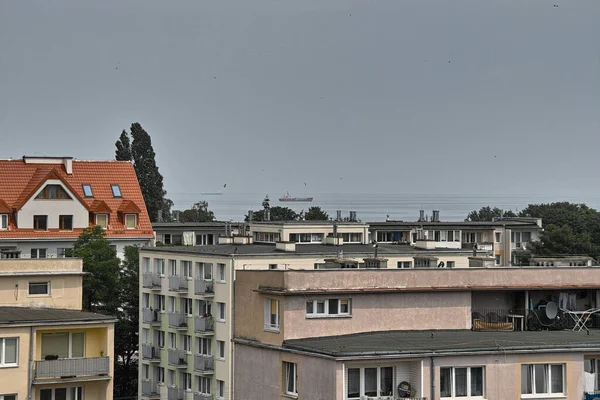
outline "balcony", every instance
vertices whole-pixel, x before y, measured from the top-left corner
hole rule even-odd
[[[155,290],[160,290],[162,285],[161,282],[161,278],[159,274],[153,273],[145,273],[141,276],[143,277],[142,282],[142,286],[145,288],[149,288]]]
[[[214,334],[214,321],[212,317],[194,316],[194,328],[195,332],[203,334]]]
[[[99,357],[97,358],[81,358],[35,361],[35,379],[44,379],[81,378],[86,379],[95,376],[104,376],[109,379],[110,357]]]
[[[162,349],[158,347],[151,344],[142,344],[142,358],[148,360],[152,362],[160,362],[161,358],[161,351]]]
[[[142,396],[149,397],[155,397],[159,398],[160,396],[159,386],[158,382],[145,379],[141,382]]]
[[[472,311],[472,329],[475,331],[520,331],[525,330],[525,309],[504,309],[474,308]]]
[[[194,370],[206,374],[210,374],[214,372],[214,361],[212,356],[197,354],[194,357]]]
[[[168,324],[170,328],[172,328],[180,330],[187,330],[188,326],[188,318],[186,314],[184,314],[177,312],[172,312],[168,313]]]
[[[176,387],[169,387],[167,391],[168,396],[167,397],[168,400],[183,400],[185,391]]]
[[[194,293],[198,295],[209,296],[214,296],[214,285],[212,281],[207,281],[203,279],[196,279],[194,282]]]
[[[198,392],[194,392],[193,396],[193,400],[213,400],[213,395],[211,394],[202,393]]]
[[[180,292],[187,292],[188,290],[188,281],[187,277],[183,276],[175,275],[173,275],[168,277],[169,281],[169,291]]]
[[[176,366],[178,368],[186,368],[188,363],[188,355],[186,351],[179,349],[168,349],[168,364],[172,366]]]
[[[142,319],[143,323],[151,324],[152,325],[160,325],[161,323],[161,319],[162,315],[160,311],[158,310],[153,310],[149,308],[143,308],[142,311]]]

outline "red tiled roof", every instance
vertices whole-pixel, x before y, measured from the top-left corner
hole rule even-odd
[[[110,225],[106,232],[108,237],[153,237],[153,231],[133,165],[125,161],[72,161],[72,174],[67,174],[62,164],[47,164],[27,163],[21,159],[15,160],[0,160],[0,210],[7,208],[6,212],[18,211],[39,188],[49,179],[59,179],[76,197],[75,201],[80,201],[90,212],[110,213]],[[38,231],[30,229],[17,229],[12,218],[9,218],[11,222],[7,231],[0,231],[0,238],[66,238],[77,237],[83,230],[63,231],[56,230]],[[138,209],[138,229],[126,229],[117,212],[125,202],[126,211]],[[82,184],[90,184],[95,197],[85,197]],[[114,198],[110,184],[119,184],[122,197]]]
[[[12,210],[4,200],[0,199],[0,213],[11,213],[12,211]]]
[[[141,211],[140,209],[133,201],[129,200],[123,200],[121,204],[118,209],[118,212],[123,213],[135,214],[139,214]]]

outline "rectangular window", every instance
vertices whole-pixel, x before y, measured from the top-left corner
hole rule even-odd
[[[125,217],[125,227],[128,229],[136,229],[137,225],[137,215],[135,214],[126,214]]]
[[[50,295],[50,283],[48,282],[29,282],[28,289],[29,295]]]
[[[196,384],[197,390],[201,393],[210,395],[211,393],[211,378],[207,377],[196,376]]]
[[[156,345],[161,348],[164,348],[165,346],[165,332],[160,330],[156,330],[158,331],[155,331],[155,345]]]
[[[164,236],[163,240],[164,244],[168,245],[171,244],[172,240],[171,242],[171,234],[164,234]]]
[[[501,255],[495,255],[495,263],[496,265],[500,265],[501,263]]]
[[[523,364],[521,367],[521,388],[522,398],[537,397],[541,395],[564,395],[565,369],[565,364]]]
[[[495,241],[496,243],[500,243],[501,239],[501,232],[495,232]]]
[[[446,264],[446,268],[454,268],[455,266],[455,261],[447,261]]]
[[[212,339],[208,338],[196,338],[196,353],[198,354],[210,356],[212,355]]]
[[[274,331],[279,332],[280,328],[279,319],[279,301],[274,299],[265,299],[264,306],[264,329],[268,331]]]
[[[440,398],[483,398],[484,394],[484,367],[442,367],[440,370]]]
[[[73,216],[71,215],[59,215],[59,229],[64,230],[72,230],[73,228]]]
[[[47,258],[47,249],[31,249],[31,258]]]
[[[181,275],[186,277],[188,278],[192,278],[192,262],[190,261],[186,261],[182,260],[181,262],[180,260],[180,271]]]
[[[307,318],[334,316],[347,316],[351,314],[351,299],[344,298],[344,299],[311,300],[308,300],[306,304]]]
[[[102,227],[103,229],[107,229],[108,228],[108,224],[109,218],[108,214],[96,214],[96,225]]]
[[[65,258],[70,257],[72,256],[70,252],[72,250],[69,248],[57,248],[57,258]]]
[[[584,372],[592,376],[594,381],[594,387],[595,391],[599,391],[600,385],[600,360],[596,359],[584,359]]]
[[[196,315],[200,316],[204,316],[204,317],[213,315],[212,314],[212,303],[209,301],[200,300],[196,300]]]
[[[187,352],[191,352],[192,350],[192,345],[191,336],[187,335],[181,335],[182,346],[183,350]]]
[[[221,360],[224,360],[225,358],[225,342],[220,340],[217,340],[217,358]]]
[[[0,400],[17,400],[17,396],[16,394],[12,394],[8,395],[9,394],[5,395],[0,395]],[[76,399],[79,400],[82,398],[80,397]]]
[[[168,296],[167,299],[167,310],[169,313],[173,313],[176,312],[176,302],[175,297],[171,296]]]
[[[217,302],[218,319],[216,320],[219,322],[225,322],[226,318],[226,314],[225,303],[219,302]]]
[[[113,197],[118,198],[122,197],[120,187],[118,184],[111,184],[111,188],[113,195]]]
[[[183,373],[183,388],[186,390],[191,390],[192,388],[192,375],[188,373]]]
[[[217,380],[217,396],[220,398],[224,398],[225,388],[225,382],[221,380]]]
[[[169,348],[174,349],[178,348],[177,347],[177,338],[176,333],[172,332],[169,332],[168,335],[168,342]]]
[[[149,379],[149,365],[147,364],[142,364],[142,379]]]
[[[296,396],[298,394],[297,383],[297,364],[289,362],[283,362],[284,375],[284,382],[285,394],[292,395]]]
[[[86,197],[93,197],[93,192],[90,184],[83,184],[82,186],[85,198]]]
[[[410,261],[398,261],[397,264],[397,268],[412,268],[412,262]]]
[[[160,311],[165,311],[165,296],[163,295],[154,295],[154,309]]]
[[[169,276],[176,276],[177,274],[177,261],[175,260],[168,260],[168,268]]]
[[[346,243],[362,243],[362,233],[342,233],[343,242]]]
[[[184,314],[188,315],[192,315],[193,313],[192,305],[193,301],[191,298],[182,298],[181,301],[181,310]]]
[[[7,230],[8,228],[8,214],[0,214],[0,230]]]
[[[162,367],[156,366],[154,369],[154,379],[159,383],[164,383],[164,368]]]
[[[80,358],[84,357],[85,343],[85,337],[83,332],[59,332],[55,333],[42,333],[41,354],[42,358],[49,356],[58,356],[58,358]]]
[[[217,264],[217,282],[222,283],[226,282],[226,268],[225,264]]]
[[[47,230],[47,215],[34,215],[33,226],[34,226],[34,230]]]
[[[199,279],[203,279],[209,281],[213,280],[212,279],[212,264],[210,263],[196,263],[196,277]]]
[[[278,265],[276,264],[269,264],[269,270],[274,270],[278,268]]]
[[[18,338],[2,338],[0,341],[0,367],[9,366],[18,366]]]
[[[154,265],[155,273],[156,273],[163,276],[165,275],[165,260],[163,259],[155,259],[154,261]]]

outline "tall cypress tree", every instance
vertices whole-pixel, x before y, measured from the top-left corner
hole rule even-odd
[[[116,148],[115,155],[115,159],[119,161],[132,161],[131,149],[131,145],[129,137],[126,131],[124,129],[121,134],[119,139],[115,144]]]

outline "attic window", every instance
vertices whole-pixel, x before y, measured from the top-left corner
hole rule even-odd
[[[93,194],[92,189],[90,184],[83,184],[82,187],[84,192],[84,196],[87,197],[94,197]]]
[[[119,185],[117,184],[112,184],[111,187],[113,195],[116,198],[118,198],[122,197]]]
[[[63,187],[59,185],[55,185],[46,185],[39,193],[36,197],[36,199],[72,199]]]

